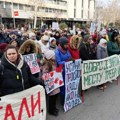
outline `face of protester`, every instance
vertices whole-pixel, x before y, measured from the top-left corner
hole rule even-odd
[[[14,41],[10,44],[12,45],[16,47],[17,47],[17,43],[18,42]]]
[[[107,43],[103,43],[102,46],[105,47],[107,46]]]
[[[63,45],[63,49],[66,50],[68,49],[68,43],[67,43]]]
[[[28,54],[29,53],[31,48],[29,44],[28,46],[26,46],[25,50]]]
[[[15,49],[11,48],[6,51],[6,55],[9,61],[13,63],[15,63],[17,61],[18,55],[17,51]]]
[[[56,46],[56,40],[52,40],[51,44],[54,46]]]

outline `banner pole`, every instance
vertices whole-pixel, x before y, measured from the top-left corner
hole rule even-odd
[[[118,85],[118,78],[117,76],[116,85]]]
[[[84,90],[82,90],[82,103],[84,103]]]

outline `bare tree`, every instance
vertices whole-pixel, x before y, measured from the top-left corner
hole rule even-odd
[[[99,15],[99,17],[103,23],[104,24],[108,25],[110,23],[116,24],[114,23],[119,20],[120,20],[120,11],[119,13],[120,9],[120,6],[119,5],[120,1],[118,0],[111,0],[113,1],[110,0],[110,1],[107,6],[103,7],[100,8],[102,8],[98,14],[97,18]]]
[[[33,13],[34,21],[34,28],[36,28],[37,20],[38,17],[40,17],[42,16],[38,13],[40,13],[39,9],[43,9],[41,8],[45,7],[45,5],[44,0],[29,0],[29,3],[34,6],[34,15]],[[42,12],[41,11],[41,13],[42,13]]]

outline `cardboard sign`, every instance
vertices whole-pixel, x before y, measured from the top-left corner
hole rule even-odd
[[[74,64],[72,61],[68,62],[65,63],[65,99],[64,108],[65,112],[71,109],[77,105],[81,103],[81,101],[78,91],[79,83],[80,79],[81,65],[81,60],[79,59],[80,60],[76,60]]]
[[[25,90],[24,91],[9,95],[1,97],[0,106],[0,120],[46,120],[46,106],[45,91],[43,87],[39,85],[37,86],[36,86],[32,88]]]
[[[116,79],[120,74],[120,57],[117,55],[113,55],[113,56],[105,58],[106,59],[96,60],[92,60],[84,61],[82,67],[82,89],[85,90],[93,86],[97,86],[112,80]]]
[[[29,55],[25,55],[23,56],[25,60],[28,64],[30,68],[32,74],[34,74],[40,72],[40,68],[37,62],[37,58],[36,54],[27,54]]]
[[[48,94],[57,88],[58,88],[64,85],[62,74],[61,72],[59,72],[53,71],[49,73],[45,73],[43,76],[45,87],[47,94]]]

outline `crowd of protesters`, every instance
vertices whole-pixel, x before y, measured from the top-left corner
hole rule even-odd
[[[82,61],[89,60],[103,59],[103,58],[116,54],[120,54],[120,38],[119,31],[116,29],[110,28],[108,29],[102,29],[100,32],[90,33],[89,30],[80,30],[76,31],[76,34],[71,33],[69,30],[53,30],[47,29],[42,31],[38,30],[37,31],[33,30],[31,31],[25,30],[19,31],[21,30],[5,30],[1,29],[0,32],[0,57],[1,61],[0,70],[0,96],[2,96],[18,92],[31,87],[39,84],[44,86],[43,77],[42,77],[44,73],[46,73],[50,72],[54,70],[58,67],[62,65],[62,74],[64,82],[64,86],[61,87],[56,89],[49,94],[48,93],[49,101],[49,107],[48,112],[52,115],[57,116],[59,111],[57,107],[56,102],[58,94],[60,94],[60,98],[61,104],[62,106],[64,104],[65,92],[65,62],[69,61],[73,61],[73,62],[77,59],[82,59]],[[26,62],[24,61],[23,56],[23,55],[32,54],[30,53],[35,53],[37,57],[37,61],[39,65],[40,69],[40,73],[35,74],[31,74],[30,69]],[[97,87],[102,90],[106,88],[107,88],[106,83],[101,85]]]

